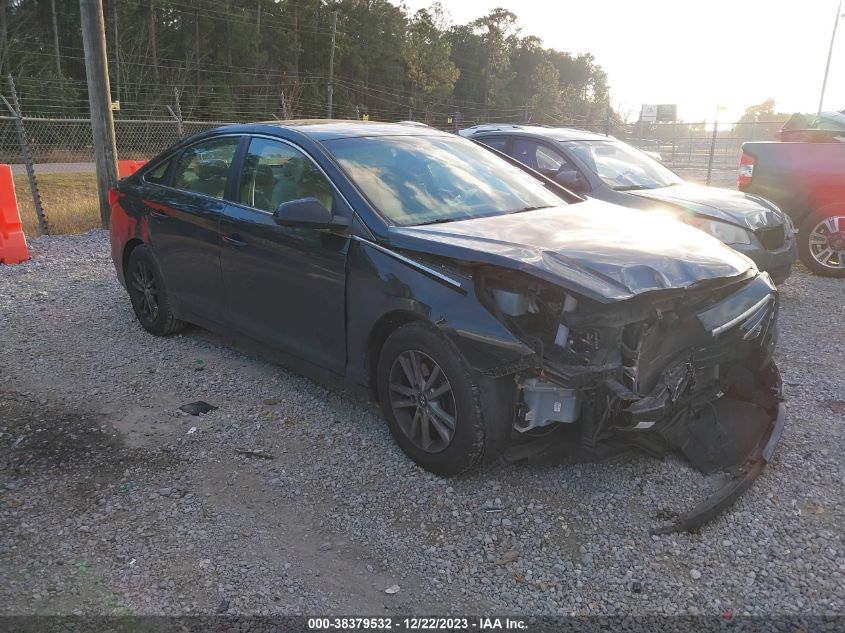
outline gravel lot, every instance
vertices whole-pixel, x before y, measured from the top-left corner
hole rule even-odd
[[[0,614],[356,613],[369,615],[455,612],[549,614],[838,614],[845,612],[845,444],[842,431],[845,414],[845,283],[797,272],[782,288],[780,365],[786,384],[789,423],[772,465],[731,510],[696,534],[651,536],[661,512],[688,508],[716,483],[677,461],[634,456],[599,465],[534,464],[492,465],[471,475],[445,481],[418,469],[396,449],[376,409],[230,347],[227,343],[197,328],[170,339],[153,338],[140,328],[113,271],[105,232],[31,240],[32,262],[0,268],[0,582]],[[220,408],[199,418],[180,414],[179,405],[202,399]],[[237,449],[261,449],[273,459],[238,454]]]

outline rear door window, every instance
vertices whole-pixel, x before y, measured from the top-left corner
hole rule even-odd
[[[198,143],[190,146],[183,151],[175,170],[172,183],[174,187],[216,198],[224,198],[229,171],[233,161],[240,137],[222,137]]]

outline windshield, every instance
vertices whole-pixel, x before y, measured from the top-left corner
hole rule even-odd
[[[405,226],[445,222],[498,215],[564,204],[563,200],[532,176],[472,142],[459,137],[427,136],[378,136],[335,139],[324,143],[338,161],[349,177],[381,214],[397,225]]]
[[[568,144],[568,148],[609,186],[616,190],[650,189],[664,187],[683,182],[681,178],[655,160],[630,145],[616,141],[579,141]]]

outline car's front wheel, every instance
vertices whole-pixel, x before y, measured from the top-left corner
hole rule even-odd
[[[141,325],[151,333],[161,336],[172,335],[184,329],[187,324],[174,316],[158,264],[148,246],[140,245],[131,251],[125,273],[126,283],[133,309]]]
[[[799,249],[802,262],[813,272],[819,275],[840,278],[845,278],[845,207],[834,209],[821,209],[812,213],[802,222],[799,233]]]
[[[390,335],[382,348],[377,367],[377,385],[380,402],[392,436],[403,451],[420,466],[438,475],[450,476],[469,470],[483,461],[488,435],[480,402],[481,390],[477,378],[457,350],[430,325],[422,323],[411,323],[398,329]]]

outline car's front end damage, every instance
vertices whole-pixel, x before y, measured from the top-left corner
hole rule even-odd
[[[525,453],[524,446],[531,438],[555,427],[573,426],[581,458],[598,459],[634,448],[659,457],[671,450],[683,454],[694,467],[707,474],[721,469],[735,476],[713,495],[659,530],[690,530],[706,522],[743,492],[762,470],[780,436],[785,417],[780,378],[771,356],[777,337],[778,294],[768,275],[762,274],[727,283],[723,278],[703,282],[682,290],[662,290],[607,304],[579,297],[556,286],[517,272],[481,269],[475,274],[478,295],[503,323],[536,351],[529,364],[512,374],[520,389],[513,424],[517,455]],[[511,372],[513,366],[490,370],[494,373]],[[546,437],[534,444],[549,443]]]
[[[471,295],[522,345],[518,356],[514,346],[493,345],[491,337],[461,335],[473,326],[465,321],[455,329],[457,343],[486,341],[501,351],[502,363],[475,367],[488,376],[516,385],[510,444],[505,455],[514,458],[558,450],[580,459],[599,460],[633,448],[657,457],[676,451],[705,474],[721,470],[735,475],[724,488],[662,529],[693,529],[708,520],[746,489],[768,461],[781,433],[785,417],[779,375],[771,357],[777,338],[778,291],[767,273],[760,273],[749,259],[682,223],[592,200],[526,214],[393,230],[394,244],[454,270],[474,286]]]

